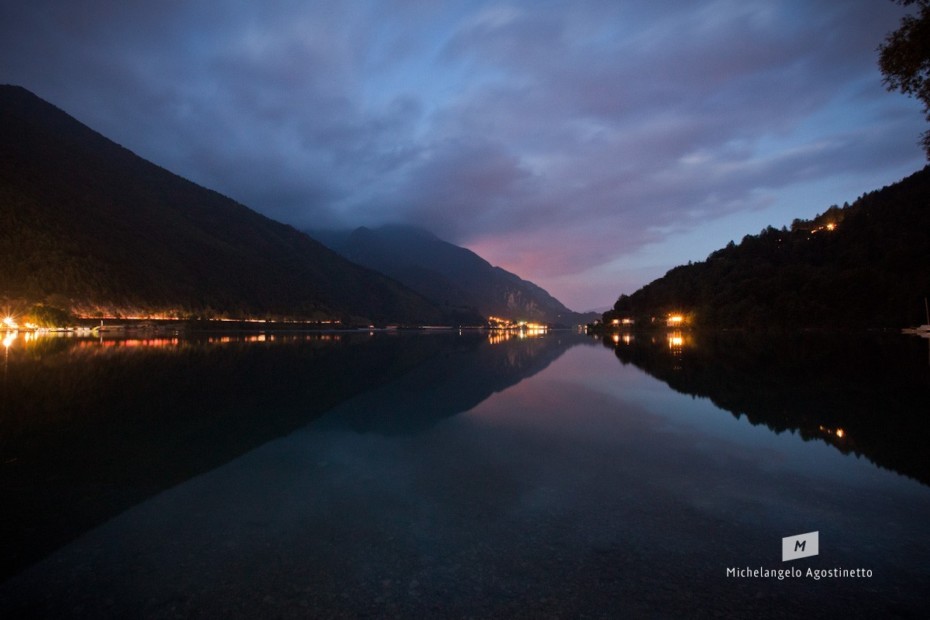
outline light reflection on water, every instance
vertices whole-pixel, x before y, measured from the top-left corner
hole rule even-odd
[[[0,596],[53,613],[78,606],[89,615],[185,616],[207,609],[215,616],[249,616],[614,617],[620,615],[827,615],[924,611],[921,588],[927,581],[930,544],[924,532],[924,517],[930,513],[930,488],[794,433],[776,433],[720,410],[707,398],[676,392],[641,368],[680,374],[694,370],[668,339],[649,344],[671,357],[623,365],[611,349],[561,333],[543,338],[449,347],[380,387],[345,400],[316,421],[138,505],[1,587]],[[802,568],[867,567],[876,574],[869,582],[726,579],[727,566],[780,568],[780,537],[820,530],[821,557],[805,560]]]
[[[181,336],[174,330],[172,336],[145,334],[144,330],[131,330],[120,334],[94,335],[88,332],[62,331],[12,331],[4,332],[2,346],[7,349],[20,349],[25,350],[44,342],[59,340],[72,341],[75,347],[86,349],[98,347],[146,347],[150,348],[171,347],[191,341],[210,344],[317,341],[340,341],[346,334],[341,333],[313,332],[279,333],[247,333],[212,335],[208,333],[199,334],[195,337]]]

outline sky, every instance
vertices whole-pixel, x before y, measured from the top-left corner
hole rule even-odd
[[[917,141],[925,126],[919,102],[884,90],[875,50],[906,10],[885,0],[583,0],[515,2],[416,0],[236,0],[29,0],[0,0],[0,82],[23,86],[141,156],[299,229],[354,227],[394,223],[418,224],[545,288],[574,310],[602,309],[681,263],[704,260],[710,252],[770,225],[781,227],[901,179],[927,163]]]

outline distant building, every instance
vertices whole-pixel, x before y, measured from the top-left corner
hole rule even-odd
[[[684,316],[676,314],[674,315],[669,315],[667,319],[667,327],[681,327],[684,323]]]

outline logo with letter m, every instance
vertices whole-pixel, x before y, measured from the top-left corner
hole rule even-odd
[[[808,533],[782,538],[782,561],[789,561],[806,557],[815,556],[819,554],[819,531],[816,531]]]

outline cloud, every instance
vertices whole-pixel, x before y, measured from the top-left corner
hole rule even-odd
[[[916,138],[923,128],[918,104],[883,92],[873,50],[903,13],[895,4],[869,0],[649,2],[581,1],[447,2],[415,1],[314,3],[280,0],[265,3],[188,1],[138,2],[36,0],[5,5],[0,16],[0,81],[22,84],[144,157],[298,227],[413,222],[478,250],[491,260],[547,287],[547,281],[580,296],[580,306],[605,305],[603,279],[626,258],[633,264],[672,235],[705,229],[738,213],[773,214],[786,222],[800,215],[780,195],[796,195],[801,187],[854,189],[856,183],[887,183],[921,165]],[[846,198],[810,195],[819,208]]]

